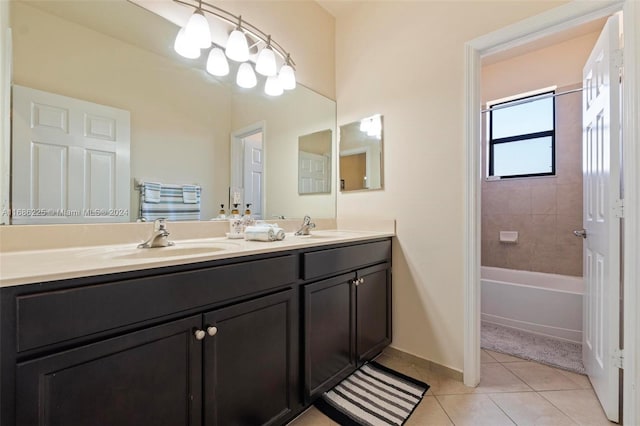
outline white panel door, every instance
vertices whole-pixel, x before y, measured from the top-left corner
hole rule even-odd
[[[316,193],[320,193],[329,192],[329,159],[323,155],[300,151],[299,154],[299,194]]]
[[[130,220],[129,208],[130,198],[130,115],[127,111],[16,85],[13,87],[12,184],[12,224],[44,223],[72,223],[125,222]]]
[[[251,203],[252,216],[258,219],[262,219],[262,208],[264,164],[264,160],[262,144],[262,133],[258,133],[244,139],[244,203]]]
[[[620,222],[619,218],[620,194],[620,160],[619,147],[620,125],[620,86],[619,67],[615,59],[619,53],[619,24],[617,16],[613,16],[607,22],[583,70],[583,181],[584,189],[583,224],[586,232],[584,242],[584,265],[583,270],[586,287],[584,303],[585,329],[583,340],[583,360],[594,389],[608,418],[618,422],[619,374],[614,358],[619,346],[619,318],[620,274],[619,256]]]

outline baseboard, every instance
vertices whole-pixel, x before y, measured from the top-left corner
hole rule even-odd
[[[499,325],[523,331],[557,339],[580,344],[582,343],[582,331],[548,326],[521,321],[483,313],[481,315],[481,321],[486,323]]]
[[[383,354],[400,359],[418,366],[420,367],[459,381],[463,382],[463,372],[414,355],[389,346],[383,350]]]

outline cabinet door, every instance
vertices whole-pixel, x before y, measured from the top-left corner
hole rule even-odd
[[[358,272],[356,291],[356,317],[357,339],[356,348],[359,361],[368,360],[372,358],[391,342],[391,288],[390,271],[388,265],[384,264],[362,270]]]
[[[156,426],[199,425],[201,421],[201,345],[192,334],[201,324],[201,315],[187,318],[30,361],[19,363],[17,367],[16,404],[18,425],[127,426],[152,425]]]
[[[298,378],[298,346],[297,307],[292,289],[204,314],[205,329],[216,328],[215,335],[206,337],[204,348],[204,425],[211,426],[280,424],[299,403]]]
[[[354,324],[354,307],[353,300],[355,292],[354,282],[355,274],[346,274],[341,276],[306,285],[304,291],[305,374],[305,396],[310,399],[329,389],[355,369],[354,356],[355,329]]]

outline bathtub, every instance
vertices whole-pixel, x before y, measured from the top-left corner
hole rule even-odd
[[[582,343],[583,305],[584,283],[582,277],[577,277],[483,266],[481,270],[481,315],[482,321],[501,325],[579,343]]]

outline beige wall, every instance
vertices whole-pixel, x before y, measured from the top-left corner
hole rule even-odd
[[[582,276],[582,240],[574,237],[571,231],[582,228],[582,139],[581,92],[556,97],[556,176],[482,182],[482,265],[578,276]],[[556,85],[557,93],[581,87],[582,68],[599,34],[595,32],[574,39],[483,67],[482,72],[482,93],[484,102]],[[520,232],[518,244],[499,243],[499,230]],[[483,171],[486,171],[486,145],[483,145]],[[508,76],[521,76],[514,79]]]
[[[500,2],[465,1],[389,2],[362,3],[336,20],[336,89],[339,125],[376,113],[384,114],[384,139],[385,189],[381,191],[338,194],[338,217],[363,215],[397,219],[397,238],[394,243],[393,269],[394,347],[459,370],[463,369],[464,295],[463,273],[464,149],[463,130],[464,42],[558,5],[563,2],[535,1]]]

